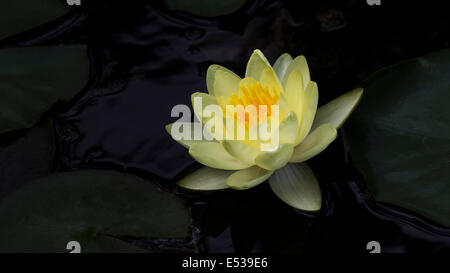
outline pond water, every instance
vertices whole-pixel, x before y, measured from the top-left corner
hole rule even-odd
[[[187,150],[172,140],[163,127],[174,119],[169,116],[173,105],[190,103],[190,96],[193,92],[206,91],[205,76],[208,66],[216,62],[242,75],[251,52],[259,47],[272,63],[280,53],[287,52],[294,56],[305,55],[309,63],[312,79],[319,84],[320,105],[351,89],[360,81],[379,68],[407,58],[419,56],[448,46],[449,31],[445,16],[426,17],[425,7],[413,7],[406,13],[403,9],[384,2],[381,6],[369,6],[363,1],[313,1],[248,1],[233,14],[216,17],[201,17],[171,10],[157,1],[105,1],[89,1],[54,23],[11,41],[14,45],[88,44],[92,66],[89,84],[74,101],[67,105],[61,105],[52,110],[56,117],[57,151],[54,171],[86,169],[112,169],[135,174],[161,186],[164,191],[172,191],[182,196],[191,208],[193,223],[199,236],[196,244],[201,252],[304,252],[308,253],[341,251],[367,253],[366,244],[370,241],[379,241],[383,252],[450,252],[450,231],[408,211],[374,201],[365,187],[361,175],[355,170],[342,137],[342,129],[337,139],[329,148],[310,162],[320,182],[324,198],[322,210],[317,213],[303,213],[290,208],[273,195],[267,183],[246,191],[224,191],[198,194],[177,189],[175,185],[176,180],[201,166],[188,156]]]

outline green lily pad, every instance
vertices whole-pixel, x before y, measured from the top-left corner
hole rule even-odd
[[[365,96],[345,126],[345,136],[349,144],[353,162],[362,172],[368,185],[376,200],[392,204],[412,210],[441,224],[450,227],[450,117],[448,113],[448,104],[450,100],[450,50],[444,50],[415,59],[405,61],[378,71],[360,84],[365,89]]]
[[[206,17],[210,17],[221,16],[233,13],[243,6],[247,0],[226,0],[228,1],[218,0],[162,0],[166,5],[173,10],[186,12],[194,15]]]
[[[26,0],[1,0],[0,19],[0,40],[44,24],[49,22],[62,16],[68,12],[71,8],[62,0],[36,0],[32,1]]]
[[[86,85],[90,71],[90,65],[85,46],[55,46],[53,47],[45,47],[13,48],[0,50],[0,134],[17,129],[29,128],[36,124],[43,113],[59,100],[69,101]]]
[[[81,171],[62,173],[46,177],[27,184],[19,190],[0,201],[0,252],[69,252],[66,248],[68,241],[77,241],[81,244],[82,252],[101,252],[130,251],[136,247],[131,245],[124,248],[125,241],[116,242],[116,237],[127,236],[135,238],[162,238],[181,239],[189,237],[190,227],[190,220],[188,212],[181,199],[172,194],[160,191],[151,183],[137,177],[118,172],[98,170],[94,171]],[[112,244],[118,247],[109,248]]]
[[[15,190],[16,190],[26,183],[49,174],[53,167],[53,159],[55,151],[55,135],[53,123],[52,119],[45,119],[34,127],[28,130],[22,130],[5,134],[0,136],[0,199]]]

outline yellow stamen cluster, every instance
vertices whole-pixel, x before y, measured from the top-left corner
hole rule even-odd
[[[239,90],[238,95],[233,93],[231,98],[228,103],[234,106],[242,105],[242,106],[246,107],[249,105],[253,105],[256,107],[258,120],[265,119],[271,115],[271,106],[277,102],[280,95],[278,90],[274,88],[270,88],[267,85],[263,87],[260,82],[243,85],[241,83]],[[258,116],[265,111],[260,111],[260,106],[266,106],[267,113],[266,113],[265,117]],[[247,112],[245,116],[245,121],[249,122],[249,117]]]

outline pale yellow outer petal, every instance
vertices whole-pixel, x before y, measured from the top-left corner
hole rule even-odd
[[[286,53],[285,53],[281,55],[280,55],[274,64],[273,68],[279,79],[282,80],[290,63],[291,63],[293,59],[290,54]]]
[[[244,86],[252,84],[256,84],[258,81],[255,79],[251,77],[244,77],[246,78],[242,78],[240,82],[240,85]]]
[[[208,167],[203,167],[186,176],[177,182],[178,186],[186,189],[200,191],[206,191],[226,189],[230,187],[226,183],[227,178],[235,171],[226,170],[222,170]]]
[[[217,70],[214,74],[214,83],[213,85],[214,95],[216,98],[225,97],[230,97],[234,92],[237,96],[239,89],[239,84],[241,80],[241,78],[235,74],[227,71],[221,70]]]
[[[289,77],[292,71],[297,70],[301,72],[303,79],[303,87],[306,88],[306,87],[310,81],[310,73],[308,65],[306,59],[303,55],[297,57],[291,62],[286,70],[286,71],[282,80],[283,87],[284,86],[286,86]]]
[[[210,119],[212,117],[205,117],[203,116],[203,112],[206,107],[210,105],[218,105],[216,98],[214,96],[204,93],[200,92],[196,92],[191,95],[191,101],[194,112],[198,120],[204,123]],[[195,99],[201,99],[201,105],[198,105],[197,103],[193,103],[197,100]]]
[[[243,142],[235,140],[223,140],[222,144],[227,152],[234,157],[239,159],[245,162],[253,165],[256,157],[260,152],[258,148],[249,145]]]
[[[235,74],[235,73],[224,67],[219,65],[213,64],[208,67],[206,78],[207,89],[209,94],[213,96],[215,96],[214,87],[215,75],[217,71],[222,71],[233,76],[229,76],[234,79],[239,78],[241,78]]]
[[[274,172],[260,168],[256,166],[252,166],[252,167],[234,172],[234,173],[227,178],[226,184],[230,187],[237,190],[243,190],[251,188],[267,180]]]
[[[316,82],[310,81],[304,93],[304,97],[303,101],[304,101],[302,113],[301,123],[297,140],[295,144],[301,143],[310,131],[312,124],[314,120],[317,108],[318,100],[318,88]]]
[[[166,131],[171,135],[173,139],[186,148],[188,148],[191,146],[195,144],[209,142],[215,142],[215,140],[207,140],[203,137],[199,140],[195,140],[194,137],[194,123],[190,123],[191,129],[191,136],[189,140],[185,139],[181,139],[179,140],[175,139],[172,135],[172,129],[173,123],[172,123],[165,126]]]
[[[272,130],[272,125],[274,125],[276,129],[280,125],[277,123],[272,124],[272,122],[268,121],[264,122],[261,122],[257,124],[256,124],[248,129],[247,138],[248,144],[249,144],[256,147],[260,150],[261,145],[264,144],[268,144],[271,142],[272,134],[271,136]],[[262,139],[261,134],[261,129],[265,127],[264,131],[267,131],[268,137],[268,139],[264,138],[264,140]],[[256,139],[252,138],[256,135]],[[251,138],[249,137],[252,136]]]
[[[237,121],[233,118],[227,117],[225,117],[223,123],[223,133],[224,131],[223,139],[236,140],[245,140],[248,135],[248,129],[244,126],[246,125]],[[244,132],[244,139],[239,138],[238,134],[242,132]],[[227,126],[227,121],[230,125],[234,124],[234,126],[228,127]]]
[[[262,122],[254,126],[249,129],[249,136],[252,132],[254,134],[258,134],[259,138],[261,135],[257,132],[263,128],[267,127],[267,131],[270,135],[270,139],[266,140],[259,139],[255,141],[249,140],[249,143],[253,145],[253,146],[268,145],[272,142],[274,147],[280,144],[294,144],[297,137],[299,125],[297,124],[299,123],[295,112],[292,111],[286,114],[280,114],[280,117],[284,117],[279,124],[276,120],[272,125],[272,121]],[[275,128],[272,132],[272,126]],[[278,137],[279,138],[274,134],[278,133]]]
[[[293,151],[293,145],[289,144],[281,144],[273,151],[263,151],[256,157],[255,162],[259,167],[269,170],[273,171],[278,169],[282,167],[287,164],[292,155]]]
[[[281,83],[272,67],[268,64],[263,70],[259,79],[260,83],[264,86],[269,86],[271,91],[275,93],[274,89],[278,95],[284,92]]]
[[[208,135],[213,137],[217,140],[221,140],[223,138],[223,134],[219,134],[215,131],[216,125],[223,124],[224,118],[222,108],[219,106],[215,97],[205,93],[200,92],[192,93],[191,101],[196,118],[201,121],[202,125],[204,125],[205,130]],[[215,106],[219,113],[209,113],[207,106]],[[200,99],[202,103],[196,103]]]
[[[297,118],[297,116],[295,112],[290,112],[286,118],[282,121],[279,127],[279,143],[282,144],[286,143],[289,144],[294,144],[297,137],[298,130],[299,126],[299,122]]]
[[[251,55],[247,64],[245,76],[248,77],[255,78],[253,79],[259,80],[262,73],[265,68],[270,65],[263,53],[260,50],[256,49],[258,50],[254,50],[253,54]]]
[[[316,129],[311,133],[295,148],[291,158],[289,162],[303,162],[313,157],[323,151],[329,144],[335,140],[337,136],[337,131],[331,124],[327,123],[322,125]]]
[[[294,208],[306,211],[317,211],[321,209],[322,197],[320,187],[316,178],[310,167],[305,163],[291,163],[278,170],[269,178],[269,184],[273,192],[284,202]]]
[[[246,72],[246,77],[250,77],[255,79],[261,83],[264,86],[268,85],[269,87],[274,88],[279,92],[283,92],[283,88],[279,79],[275,72],[266,58],[260,50],[255,50],[251,56],[247,65]]]
[[[361,99],[363,94],[363,88],[356,88],[344,94],[322,106],[318,109],[313,125],[313,129],[325,123],[330,123],[337,129],[341,126],[353,111]]]
[[[224,148],[221,143],[217,142],[206,142],[192,145],[189,149],[189,153],[195,160],[204,165],[213,168],[221,169],[226,170],[235,170],[244,169],[252,166],[252,164],[246,163],[230,155]]]
[[[292,110],[284,93],[282,93],[278,99],[277,103],[275,104],[279,106],[279,120],[281,121],[285,119],[291,110]],[[300,117],[297,116],[298,120]]]
[[[303,78],[301,73],[299,70],[295,70],[289,75],[287,83],[285,87],[285,98],[289,105],[290,109],[294,111],[297,115],[299,122],[302,120],[302,114],[304,102],[302,99],[305,99],[305,91],[303,87]]]

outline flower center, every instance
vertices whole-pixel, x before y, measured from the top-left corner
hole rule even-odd
[[[276,104],[280,95],[279,91],[275,88],[271,88],[267,85],[263,86],[260,82],[253,82],[255,83],[243,84],[240,85],[238,95],[233,93],[227,104],[235,106],[235,107],[240,105],[245,108],[250,105],[255,107],[256,111],[256,116],[254,117],[251,116],[252,112],[247,110],[245,113],[245,122],[249,122],[254,118],[256,122],[261,121],[266,121],[270,119],[271,113],[271,106]],[[239,117],[237,112],[234,113],[234,117],[237,121]]]

